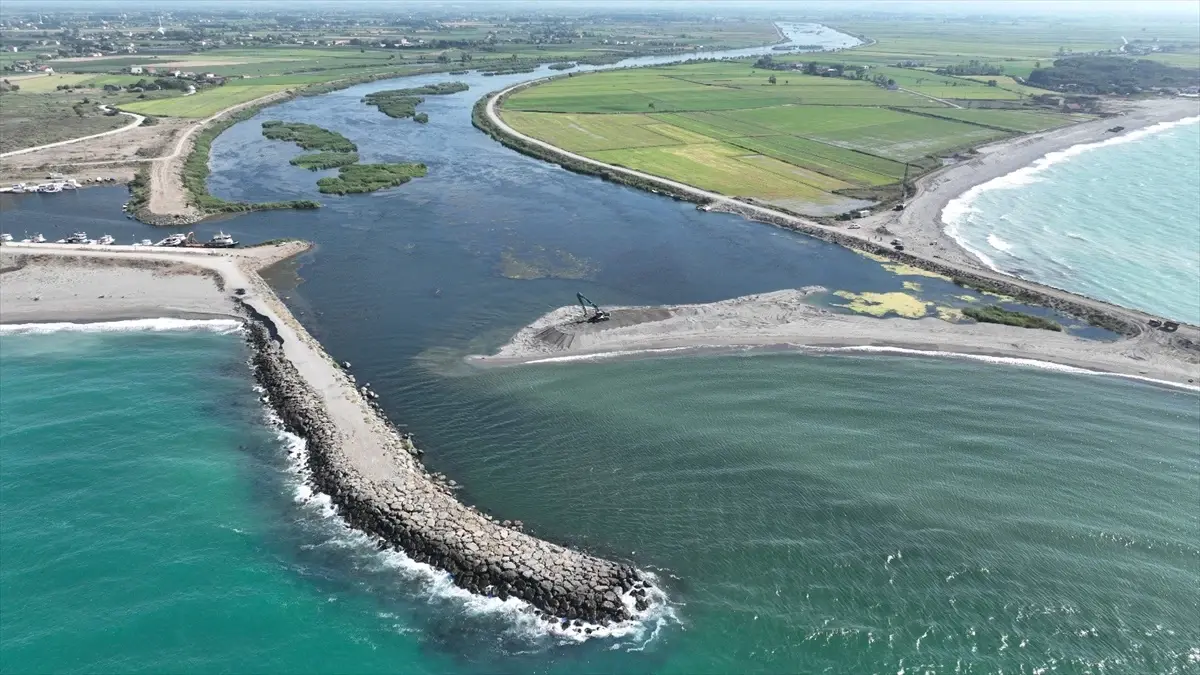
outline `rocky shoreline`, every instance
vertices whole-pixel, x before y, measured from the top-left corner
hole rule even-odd
[[[635,614],[648,609],[650,585],[634,567],[601,559],[537,539],[520,531],[521,523],[500,522],[460,503],[453,495],[453,489],[425,471],[417,458],[420,453],[407,435],[391,428],[392,445],[386,453],[395,466],[384,479],[368,476],[343,449],[338,429],[317,396],[284,353],[282,336],[271,319],[246,302],[237,302],[245,318],[247,339],[252,348],[255,376],[287,430],[303,438],[307,442],[309,467],[316,489],[329,495],[347,524],[376,538],[380,547],[404,551],[410,558],[448,572],[456,585],[480,595],[523,599],[548,619],[571,622],[582,632],[593,632],[584,622],[606,625],[635,618]],[[375,406],[364,406],[364,413],[385,420]]]

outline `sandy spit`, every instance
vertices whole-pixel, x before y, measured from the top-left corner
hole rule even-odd
[[[1200,382],[1200,356],[1173,346],[1168,335],[1157,330],[1114,342],[1088,340],[1057,332],[981,323],[950,323],[933,317],[916,320],[895,318],[883,319],[836,312],[809,303],[810,288],[751,295],[708,304],[649,307],[624,307],[611,310],[611,321],[594,324],[581,322],[578,306],[563,307],[546,314],[521,330],[494,355],[468,357],[476,365],[512,365],[565,356],[591,356],[643,351],[741,347],[889,347],[935,352],[1025,359],[1187,385]]]

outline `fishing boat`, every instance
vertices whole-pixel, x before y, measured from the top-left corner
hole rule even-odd
[[[112,235],[104,234],[96,243],[100,245],[111,245],[115,243],[115,239]]]
[[[210,248],[231,248],[237,246],[238,242],[233,239],[231,235],[222,232],[218,232],[203,246]]]
[[[0,242],[13,242],[13,235],[5,233],[0,233]]]
[[[47,184],[39,185],[36,190],[41,193],[56,193],[61,192],[62,188],[62,184],[58,183],[49,183]]]
[[[77,232],[66,238],[58,241],[57,243],[74,244],[87,244],[91,243],[85,232]]]
[[[166,247],[177,247],[181,246],[185,243],[186,239],[185,235],[179,234],[172,234],[155,244],[155,246]]]
[[[9,191],[15,193],[24,193],[29,189],[25,183],[16,183],[11,186]]]
[[[141,241],[135,243],[131,245],[135,246],[154,246],[152,240],[148,239],[142,239]]]
[[[46,243],[46,238],[42,234],[38,233],[32,239],[28,240],[31,243]]]

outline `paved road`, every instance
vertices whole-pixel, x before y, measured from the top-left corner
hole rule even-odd
[[[29,148],[22,149],[5,153],[0,153],[0,158],[3,158],[35,152],[42,150],[76,143],[102,137],[113,135],[127,131],[140,125],[146,117],[133,113],[119,111],[119,114],[133,117],[134,121],[127,125],[120,128],[86,136]],[[100,108],[107,111],[108,107],[100,104]]]

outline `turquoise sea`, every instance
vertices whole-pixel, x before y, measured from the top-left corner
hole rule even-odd
[[[1083,145],[1051,154],[1029,167],[982,185],[948,205],[943,215],[949,233],[993,268],[1108,301],[1194,324],[1200,323],[1200,151],[1200,117],[1174,123],[1166,123],[1090,145]]]
[[[637,632],[579,643],[549,636],[513,608],[461,596],[439,577],[395,554],[380,554],[329,517],[320,499],[307,499],[295,469],[301,445],[272,429],[254,390],[240,336],[212,327],[201,331],[10,334],[0,336],[0,598],[0,672],[782,673],[835,672],[1173,673],[1200,670],[1200,532],[1196,518],[1200,479],[1200,395],[1130,381],[964,361],[877,355],[750,353],[533,366],[421,381],[409,399],[414,419],[437,418],[437,434],[425,437],[439,467],[467,486],[463,499],[506,517],[523,518],[537,534],[632,560],[659,577],[673,604]]]

